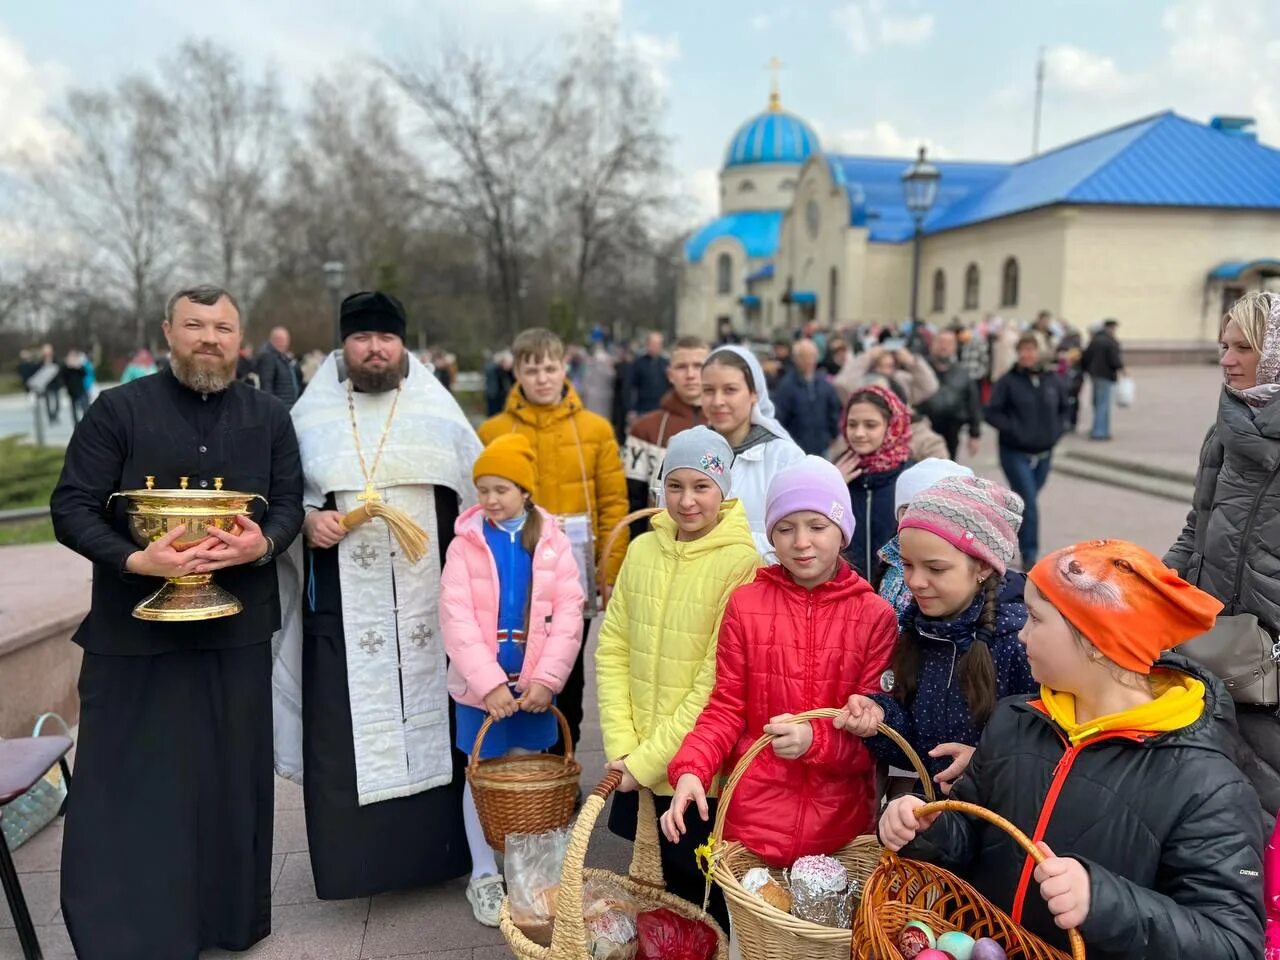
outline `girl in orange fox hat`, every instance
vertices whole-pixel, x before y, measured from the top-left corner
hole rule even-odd
[[[1261,830],[1253,788],[1237,767],[1233,703],[1219,680],[1195,662],[1166,651],[1210,629],[1222,604],[1186,582],[1146,550],[1124,540],[1079,543],[1043,558],[1029,574],[1025,598],[1029,617],[1021,635],[1040,694],[1004,700],[992,715],[970,765],[951,796],[999,812],[1039,844],[1049,859],[1037,867],[1002,830],[955,812],[918,818],[919,797],[902,797],[885,808],[879,834],[889,849],[953,869],[1033,933],[1065,949],[1065,929],[1078,928],[1093,958],[1253,958],[1262,940]]]

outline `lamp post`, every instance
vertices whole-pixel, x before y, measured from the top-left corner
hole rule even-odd
[[[901,175],[905,204],[914,221],[912,281],[910,303],[910,317],[913,327],[918,319],[917,309],[921,252],[922,224],[928,212],[935,202],[941,175],[938,169],[926,160],[926,149],[920,146],[917,160]]]
[[[335,347],[341,347],[340,318],[340,311],[341,295],[345,281],[345,264],[341,261],[329,261],[324,263],[323,267],[326,285],[330,293],[334,343]]]

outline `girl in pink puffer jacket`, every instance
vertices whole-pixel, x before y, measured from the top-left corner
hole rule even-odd
[[[470,754],[485,717],[501,721],[491,726],[481,746],[480,759],[547,750],[557,741],[558,723],[548,709],[570,675],[581,645],[584,596],[571,543],[550,515],[534,505],[529,492],[535,484],[534,455],[528,439],[516,433],[497,437],[476,460],[473,471],[479,503],[459,516],[441,576],[440,624],[449,659],[448,688],[457,705],[457,749]],[[496,927],[504,889],[491,848],[486,844],[469,783],[464,790],[464,821],[473,863],[472,879],[465,892],[478,922]]]

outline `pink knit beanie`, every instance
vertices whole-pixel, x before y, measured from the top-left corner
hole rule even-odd
[[[854,530],[854,519],[848,487],[837,467],[820,457],[809,455],[774,475],[766,493],[765,516],[766,534],[771,538],[774,526],[787,515],[802,511],[811,511],[829,518],[841,532],[844,547],[850,543]]]
[[[899,523],[899,531],[913,527],[933,533],[966,554],[987,564],[1003,575],[1015,555],[1017,547],[1016,537],[1022,521],[1023,499],[1003,486],[979,477],[956,476],[942,479],[914,498]]]

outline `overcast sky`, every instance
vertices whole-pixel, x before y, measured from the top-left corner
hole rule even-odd
[[[520,54],[553,42],[590,15],[614,18],[627,41],[652,71],[668,97],[667,121],[680,185],[699,201],[691,209],[704,216],[714,205],[715,175],[735,127],[766,105],[771,55],[781,57],[783,105],[811,122],[828,150],[908,156],[921,141],[941,156],[976,159],[1018,159],[1030,150],[1035,63],[1040,46],[1046,48],[1047,71],[1042,146],[1050,146],[1169,107],[1201,121],[1219,112],[1255,116],[1262,139],[1280,145],[1280,0],[1079,0],[1075,3],[1028,0],[857,0],[765,3],[760,0],[299,0],[109,0],[0,0],[0,152],[43,134],[42,114],[69,85],[104,85],[129,69],[149,68],[185,36],[208,36],[237,50],[254,65],[274,63],[295,96],[315,73],[360,57],[410,58],[428,54],[446,38]]]

